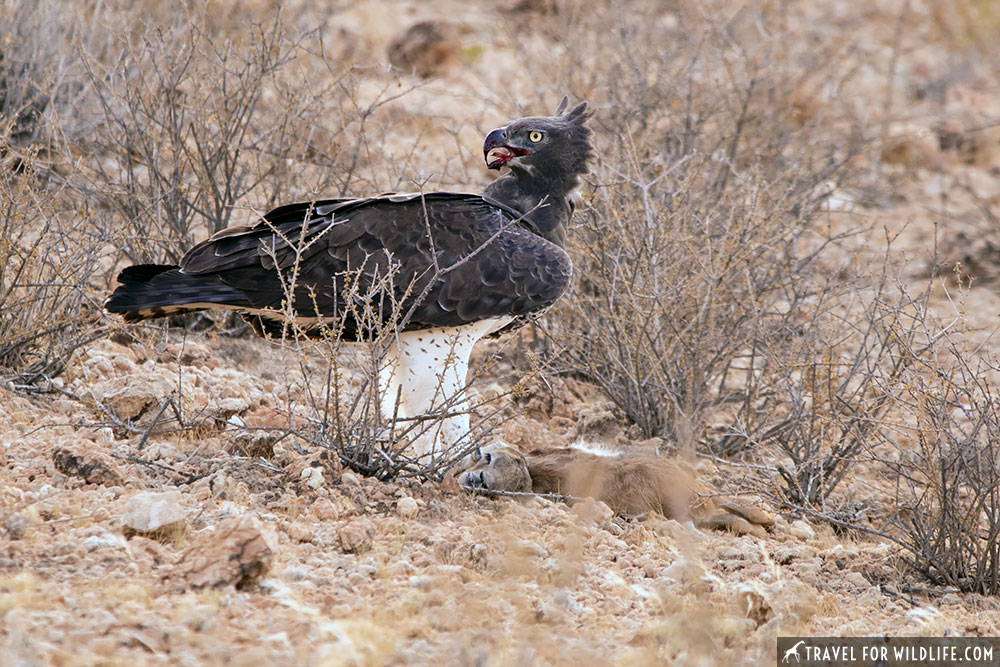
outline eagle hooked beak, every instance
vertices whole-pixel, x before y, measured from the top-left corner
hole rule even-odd
[[[503,127],[495,129],[488,134],[484,142],[484,157],[487,163],[487,167],[492,170],[501,168],[513,159],[531,153],[526,149],[509,145],[506,141],[505,133],[507,128]]]

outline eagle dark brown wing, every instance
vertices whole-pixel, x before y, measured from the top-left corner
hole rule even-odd
[[[132,321],[209,307],[226,307],[253,313],[263,331],[280,331],[281,309],[292,282],[293,306],[299,318],[322,318],[324,325],[348,339],[363,337],[366,328],[394,319],[405,330],[461,325],[487,318],[529,315],[551,306],[568,285],[571,269],[569,257],[561,248],[522,225],[519,212],[483,196],[453,193],[435,193],[291,204],[272,210],[257,226],[227,229],[189,250],[178,267],[130,267],[120,277],[121,284],[105,306]],[[366,322],[358,313],[368,313],[373,319]]]

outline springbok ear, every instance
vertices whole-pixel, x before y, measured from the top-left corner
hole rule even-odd
[[[562,115],[568,105],[569,99],[568,101],[568,96],[564,96],[558,106],[553,115],[556,116]]]

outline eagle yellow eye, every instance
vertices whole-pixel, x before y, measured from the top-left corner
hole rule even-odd
[[[536,130],[529,133],[528,137],[530,141],[536,143],[542,140],[544,134],[540,131]]]

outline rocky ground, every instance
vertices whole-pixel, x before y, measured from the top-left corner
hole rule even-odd
[[[544,499],[518,500],[473,497],[430,482],[385,483],[276,447],[264,459],[240,455],[234,427],[149,441],[137,452],[137,438],[118,437],[114,428],[80,426],[95,421],[94,411],[68,399],[4,395],[3,546],[0,555],[0,605],[6,664],[425,664],[562,664],[573,661],[624,663],[745,664],[771,661],[777,635],[996,634],[1000,600],[928,589],[924,594],[900,593],[907,575],[893,571],[893,549],[878,541],[837,537],[829,527],[781,518],[767,539],[700,533],[689,526],[655,516],[633,521],[615,517],[603,503],[564,504]],[[195,352],[183,370],[192,388],[190,408],[226,414],[266,415],[274,387],[224,360],[215,374],[199,366],[202,344],[189,344]],[[135,363],[133,349],[104,341],[89,348],[79,368],[106,369],[132,391],[105,390],[100,399],[108,408],[156,404],[157,372],[178,373],[172,362]],[[559,440],[560,426],[524,416],[504,426],[508,439]],[[97,388],[101,381],[93,376],[69,384]],[[724,471],[703,465],[701,475],[710,478]],[[269,354],[266,344],[253,341],[262,358]],[[872,580],[899,582],[884,589]]]
[[[341,468],[339,461],[285,439],[277,442],[245,427],[281,426],[307,382],[293,373],[292,352],[260,340],[168,331],[133,341],[118,335],[82,347],[50,393],[35,394],[0,386],[0,663],[6,665],[265,664],[772,664],[778,635],[1000,635],[1000,599],[930,587],[899,568],[896,549],[879,539],[834,533],[832,527],[784,515],[766,539],[706,533],[661,517],[617,518],[604,504],[471,497],[449,483],[409,480],[382,482]],[[896,120],[885,125],[881,190],[842,192],[837,207],[878,224],[856,251],[876,253],[892,237],[891,260],[915,286],[937,267],[964,266],[976,282],[958,301],[947,280],[936,286],[934,307],[960,316],[973,344],[989,349],[996,326],[1000,244],[994,215],[1000,215],[1000,93],[986,66],[974,58],[950,69],[940,63],[957,61],[936,38],[934,11],[912,1],[902,50],[888,43],[901,7],[867,2],[873,70],[892,64],[899,78]],[[496,77],[519,80],[509,41],[492,31],[494,9],[480,4],[366,2],[334,16],[360,59],[393,60],[433,77],[399,108],[419,107],[426,118],[461,118],[466,111],[478,122],[501,122],[477,99]],[[513,445],[565,444],[581,436],[613,438],[625,432],[593,388],[554,379],[508,410],[498,435]],[[724,487],[740,470],[707,460],[692,462],[699,475]],[[437,21],[431,48],[406,46],[405,30],[423,19]],[[560,2],[507,2],[529,32],[538,15]],[[183,415],[190,428],[167,433],[143,429],[163,413]],[[514,382],[503,362],[476,385],[484,394]],[[466,124],[455,131],[475,153],[480,129]],[[455,145],[428,141],[425,159],[431,163]],[[859,3],[832,3],[834,15],[849,15]]]

